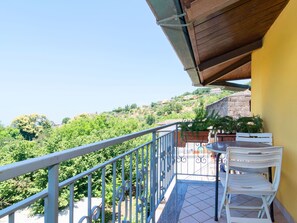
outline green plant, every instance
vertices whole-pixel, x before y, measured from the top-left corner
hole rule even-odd
[[[241,117],[237,119],[237,132],[255,133],[258,133],[263,132],[263,120],[259,117],[261,116],[254,116],[250,117]]]
[[[214,132],[221,133],[231,134],[232,133],[236,133],[237,127],[237,121],[230,116],[223,116],[225,117],[220,117],[216,118],[214,122],[213,127]]]
[[[190,132],[199,131],[208,131],[213,125],[218,117],[217,113],[213,112],[210,114],[203,108],[197,108],[199,109],[195,109],[195,117],[193,120],[189,121],[190,120],[185,121],[180,124],[181,130],[182,132],[187,131],[192,131]]]

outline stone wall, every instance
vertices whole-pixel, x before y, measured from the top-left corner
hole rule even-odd
[[[230,116],[236,118],[244,116],[251,116],[250,105],[251,96],[251,92],[248,90],[245,91],[236,93],[231,95],[211,104],[206,107],[206,110],[210,113],[213,111],[217,112],[220,116]]]

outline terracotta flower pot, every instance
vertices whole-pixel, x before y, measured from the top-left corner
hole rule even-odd
[[[186,143],[190,142],[195,143],[207,143],[208,141],[209,131],[197,131],[199,132],[185,131],[181,133],[179,130],[178,135],[178,147],[185,147]]]
[[[217,133],[217,140],[218,142],[227,141],[235,141],[236,139],[236,134],[234,133],[227,134],[225,133]]]

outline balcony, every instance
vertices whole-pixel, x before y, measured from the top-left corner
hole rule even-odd
[[[185,222],[214,222],[215,188],[215,157],[205,149],[203,143],[187,143],[186,147],[177,147],[177,137],[178,123],[167,125],[91,144],[4,166],[0,168],[0,182],[4,181],[42,169],[47,169],[47,188],[33,195],[0,211],[0,222],[18,223],[24,221],[24,217],[18,213],[37,202],[43,202],[44,214],[29,218],[28,222],[44,222],[48,223],[59,222],[76,222],[80,223],[91,222]],[[111,146],[133,140],[146,135],[151,135],[150,140],[115,157],[67,179],[59,183],[59,176],[62,172],[60,168],[61,163],[96,152],[97,154],[112,149]],[[86,206],[79,209],[74,197],[75,185],[84,183],[87,188],[87,195],[84,199]],[[63,189],[68,191],[68,204],[67,208],[59,212],[58,206],[59,202],[59,195]],[[256,198],[240,196],[233,196],[234,201],[240,203],[260,202]],[[280,222],[287,222],[276,207],[275,212],[275,221]],[[256,213],[236,212],[238,216],[249,214],[249,216]],[[223,211],[223,215],[219,222],[227,222]]]

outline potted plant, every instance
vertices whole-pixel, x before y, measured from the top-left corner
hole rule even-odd
[[[223,117],[218,117],[215,121],[213,127],[213,131],[214,131],[216,135],[217,141],[235,141],[236,137],[237,125],[237,121],[230,116],[225,116]]]
[[[259,116],[253,116],[249,117],[241,117],[237,119],[237,132],[254,133],[259,133],[263,132],[263,121],[261,117]]]
[[[180,124],[180,131],[178,135],[178,146],[180,147],[184,147],[187,141],[188,142],[195,142],[204,143],[208,142],[208,137],[210,128],[213,126],[214,120],[219,116],[213,112],[210,114],[203,108],[199,108],[195,110],[195,117],[193,120],[189,121],[185,121]]]

